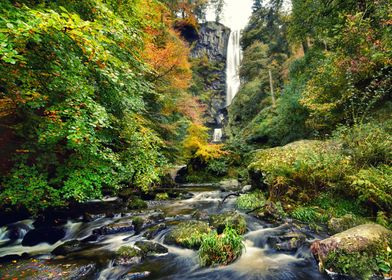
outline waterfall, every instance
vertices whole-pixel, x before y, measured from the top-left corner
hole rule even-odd
[[[214,129],[213,138],[213,142],[221,142],[222,140],[223,132],[221,128],[216,128]]]
[[[226,104],[228,107],[239,90],[240,84],[239,69],[242,57],[242,53],[240,45],[240,40],[241,30],[232,30],[230,36],[228,46],[227,56],[226,77]]]

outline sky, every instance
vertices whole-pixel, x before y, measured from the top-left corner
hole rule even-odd
[[[225,5],[223,10],[223,14],[222,18],[220,22],[232,30],[240,30],[245,28],[252,13],[253,0],[225,0]],[[206,17],[207,21],[215,21],[215,10],[211,8],[207,10]],[[290,10],[291,2],[290,0],[285,0],[284,6],[286,10]],[[262,2],[266,2],[265,0]]]

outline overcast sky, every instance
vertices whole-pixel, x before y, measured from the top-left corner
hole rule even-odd
[[[223,10],[223,14],[222,18],[220,22],[226,26],[233,30],[237,30],[242,29],[246,26],[251,15],[252,11],[253,0],[225,0],[225,5]],[[211,8],[207,10],[206,17],[207,21],[215,21],[215,10]],[[288,11],[291,5],[291,0],[285,0],[285,6]]]

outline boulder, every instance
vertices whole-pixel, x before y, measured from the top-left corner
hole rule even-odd
[[[158,243],[147,241],[137,241],[135,244],[135,246],[139,248],[142,252],[144,256],[153,256],[161,254],[165,254],[168,253],[168,249],[164,246]]]
[[[114,223],[112,224],[106,225],[99,228],[93,230],[93,234],[106,235],[121,233],[126,232],[131,232],[135,230],[135,228],[133,224],[131,223]]]
[[[275,203],[269,200],[265,203],[263,209],[258,212],[257,211],[256,217],[262,220],[268,221],[269,222],[273,222],[280,221],[283,217],[283,210],[278,207]]]
[[[209,222],[210,226],[211,226],[217,230],[218,234],[222,234],[226,226],[229,226],[236,230],[239,234],[243,234],[246,232],[246,228],[247,226],[245,218],[239,213],[235,211],[231,211],[220,214],[215,214],[210,216]]]
[[[238,180],[236,179],[232,179],[228,180],[224,180],[219,183],[220,187],[221,190],[227,192],[232,191],[236,191],[240,190],[240,184]]]
[[[80,251],[90,247],[94,245],[92,245],[78,240],[70,240],[55,248],[52,252],[53,255],[60,255],[64,256],[69,254],[72,253]]]
[[[193,218],[199,220],[208,220],[209,218],[209,213],[207,211],[203,210],[196,210],[192,215]]]
[[[151,272],[147,271],[143,271],[145,272],[131,272],[124,275],[119,279],[122,280],[136,280],[145,278],[149,276],[150,276]]]
[[[349,229],[364,223],[364,220],[357,217],[351,214],[347,214],[343,216],[338,218],[331,218],[328,222],[328,230],[331,234],[335,234]]]
[[[279,236],[272,236],[268,237],[267,241],[268,245],[278,251],[295,251],[305,243],[306,239],[306,235],[302,233],[298,232],[289,232]]]
[[[45,243],[54,244],[65,236],[65,231],[63,228],[55,227],[41,227],[39,228],[30,230],[27,233],[24,237],[22,241],[22,245],[25,246],[34,246],[41,243]]]
[[[377,259],[380,255],[387,254],[392,245],[392,232],[380,225],[376,224],[364,224],[342,232],[320,241],[315,241],[311,246],[312,253],[319,262],[320,269],[327,269],[334,272],[341,273],[346,273],[352,276],[365,278],[369,278],[372,273],[379,273],[372,267],[377,267]],[[368,275],[364,276],[365,272]],[[349,267],[350,271],[347,271]],[[375,263],[376,265],[371,265]]]
[[[170,231],[165,237],[164,242],[170,245],[176,245],[187,248],[193,249],[197,249],[201,246],[202,237],[206,234],[210,232],[210,228],[206,222],[198,221],[184,221],[186,222],[181,222]]]
[[[167,228],[166,224],[162,223],[161,223],[159,224],[158,224],[148,228],[144,233],[143,236],[144,237],[149,240],[154,238],[155,237],[163,230]]]
[[[141,263],[141,262],[143,258],[143,252],[140,250],[136,248],[129,246],[122,246],[117,250],[116,255],[114,262],[115,265],[128,265],[137,264]]]
[[[252,191],[253,188],[252,185],[246,185],[242,187],[241,191],[242,193],[246,193]]]

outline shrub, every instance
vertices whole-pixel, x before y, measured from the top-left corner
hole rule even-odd
[[[156,200],[168,200],[169,198],[168,194],[166,193],[157,193],[155,197]]]
[[[343,146],[343,152],[351,157],[356,164],[361,167],[371,165],[376,165],[384,163],[391,163],[392,157],[392,135],[387,132],[385,128],[373,122],[371,123],[363,124],[359,124],[352,127],[341,127],[335,132],[334,136],[337,141],[341,142]]]
[[[227,226],[222,234],[218,235],[216,231],[213,231],[204,237],[199,250],[199,254],[200,262],[202,266],[211,266],[226,265],[231,263],[237,259],[241,255],[244,248],[243,237],[236,232],[233,228]]]
[[[382,165],[378,167],[373,167],[366,169],[362,169],[355,175],[350,176],[349,179],[352,180],[351,185],[356,193],[359,195],[359,200],[364,202],[368,202],[376,206],[381,210],[392,211],[392,167],[388,165]]]
[[[318,211],[316,207],[297,207],[291,214],[292,217],[300,221],[305,222],[311,223],[322,222],[326,222],[328,219],[328,215],[324,214],[322,214]]]
[[[263,193],[258,191],[250,193],[244,194],[237,198],[236,203],[237,208],[244,210],[251,210],[262,207],[265,203],[265,198]]]

